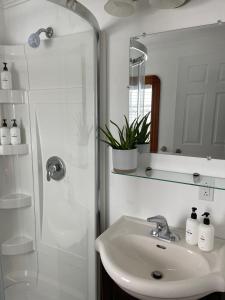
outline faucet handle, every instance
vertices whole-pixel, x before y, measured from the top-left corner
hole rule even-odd
[[[174,232],[171,232],[166,219],[164,216],[158,215],[153,217],[147,218],[147,222],[151,222],[156,224],[156,228],[152,229],[151,231],[151,235],[158,238],[169,241],[173,241],[174,242],[179,240],[180,239],[179,235]]]
[[[160,215],[156,215],[158,216],[151,217],[147,219],[147,223],[148,222],[152,223],[151,222],[156,224],[156,228],[154,229],[152,229],[151,234],[152,236],[159,237],[161,235],[165,236],[170,235],[170,232],[169,227],[167,221],[165,217]]]
[[[165,217],[161,215],[155,215],[157,216],[147,218],[147,222],[152,222],[157,224],[158,227],[158,223],[159,224],[163,226],[168,226],[168,225],[167,221]]]

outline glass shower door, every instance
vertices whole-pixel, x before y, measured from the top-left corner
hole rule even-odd
[[[25,49],[27,64],[29,87],[29,103],[31,142],[31,148],[33,163],[33,172],[36,234],[35,251],[37,258],[37,264],[33,266],[33,271],[19,281],[7,288],[5,292],[5,300],[94,300],[96,296],[95,251],[94,243],[96,234],[96,117],[96,35],[92,31],[57,38],[42,43],[38,49],[33,49],[26,46]],[[50,157],[58,157],[65,163],[65,175],[61,180],[47,179],[46,163]],[[13,266],[17,267],[17,261],[21,261],[21,258],[14,257]]]

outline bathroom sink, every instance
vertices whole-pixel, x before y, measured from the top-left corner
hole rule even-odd
[[[177,242],[170,242],[162,241],[151,236],[150,232],[154,225],[139,219],[123,216],[99,237],[96,241],[96,248],[100,255],[104,267],[112,279],[124,290],[128,293],[139,299],[147,300],[152,299],[187,299],[185,300],[197,299],[217,291],[221,292],[225,292],[225,241],[218,239],[215,240],[215,247],[213,251],[208,253],[200,251],[197,246],[191,246],[185,243],[183,230],[174,229],[181,236],[181,240]]]

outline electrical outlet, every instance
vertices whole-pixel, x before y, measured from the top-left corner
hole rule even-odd
[[[199,187],[199,200],[208,201],[214,201],[214,189],[207,187]]]

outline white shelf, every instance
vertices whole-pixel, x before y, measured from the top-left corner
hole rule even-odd
[[[31,206],[31,196],[23,194],[10,194],[12,195],[3,196],[5,197],[0,197],[0,209],[16,209],[23,208]]]
[[[26,270],[22,270],[18,271],[14,271],[9,273],[4,276],[4,287],[6,288],[14,284],[18,284],[19,283],[36,281],[36,276],[38,275],[34,272]]]
[[[18,271],[14,271],[5,275],[4,278],[4,288],[6,289],[11,286],[15,284],[25,283],[29,283],[37,281],[36,280],[36,276],[38,275],[34,272],[26,270],[22,270]]]
[[[26,91],[22,90],[0,90],[0,104],[23,104],[25,103],[26,95]]]
[[[2,255],[8,255],[8,256],[25,254],[29,253],[33,251],[34,251],[34,243],[32,239],[24,236],[19,236],[21,237],[15,237],[4,242],[1,246],[1,251]]]
[[[0,155],[23,155],[28,154],[28,145],[26,144],[21,144],[19,145],[0,145]]]

